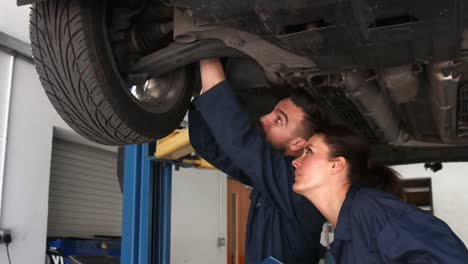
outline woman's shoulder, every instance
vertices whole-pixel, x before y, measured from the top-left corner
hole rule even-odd
[[[447,224],[433,215],[405,202],[396,196],[378,190],[363,188],[355,190],[353,200],[351,217],[353,218],[350,223],[354,236],[363,238],[368,247],[380,252],[381,256],[385,256],[389,260],[404,260],[422,263],[426,263],[438,259],[445,259],[449,263],[465,263],[468,255],[468,251],[463,243]]]
[[[376,189],[366,188],[355,188],[351,189],[347,196],[350,200],[349,220],[348,221],[354,231],[355,234],[361,234],[358,236],[365,236],[368,241],[375,239],[384,228],[394,221],[396,221],[410,209],[406,203],[399,198],[395,196]]]

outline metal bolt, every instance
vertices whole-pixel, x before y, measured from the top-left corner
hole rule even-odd
[[[266,68],[273,72],[278,71],[281,69],[281,64],[275,63],[273,64],[267,65],[267,67]]]
[[[241,45],[245,42],[241,39],[235,38],[233,40],[232,38],[229,42],[230,45],[236,47],[242,46]]]
[[[226,239],[223,237],[218,237],[217,242],[217,247],[224,247],[226,243]]]
[[[444,77],[447,77],[451,75],[451,70],[448,68],[444,68],[443,70],[442,68],[442,73]]]
[[[411,136],[407,133],[405,133],[404,132],[403,139],[405,142],[409,141],[410,137]]]
[[[293,75],[295,77],[301,77],[302,75],[302,73],[300,72],[294,72]]]

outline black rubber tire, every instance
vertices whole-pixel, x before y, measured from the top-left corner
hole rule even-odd
[[[56,110],[60,115],[76,132],[93,141],[108,145],[122,145],[148,142],[166,135],[179,125],[188,107],[191,95],[191,84],[188,77],[188,70],[183,69],[179,71],[179,78],[171,78],[171,87],[180,87],[182,94],[168,111],[156,113],[148,111],[141,107],[137,101],[132,98],[125,86],[115,63],[111,48],[107,38],[105,20],[106,0],[51,0],[46,2],[40,2],[32,5],[30,21],[30,35],[35,64],[42,84],[48,97]]]

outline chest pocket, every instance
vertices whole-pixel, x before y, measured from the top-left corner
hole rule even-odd
[[[382,263],[382,261],[380,261],[379,252],[377,246],[377,242],[375,238],[372,238],[367,244],[369,252],[368,261],[368,263]]]
[[[378,253],[377,242],[375,238],[372,238],[367,244],[369,251],[373,253]]]

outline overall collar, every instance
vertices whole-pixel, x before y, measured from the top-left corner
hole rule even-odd
[[[351,213],[352,205],[354,198],[356,194],[359,189],[359,187],[355,185],[351,185],[347,192],[345,199],[339,213],[336,227],[334,236],[335,240],[351,240],[351,232],[352,228],[351,223]]]

